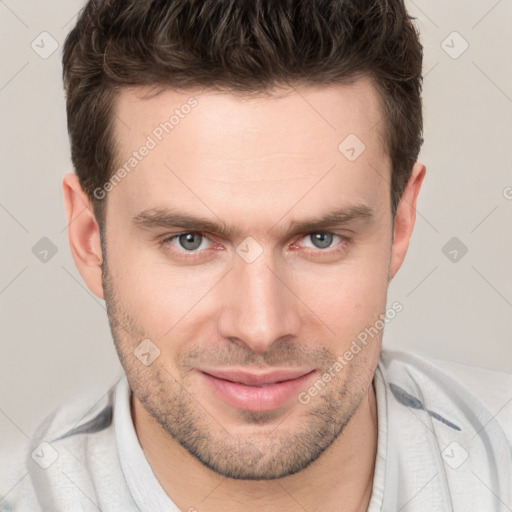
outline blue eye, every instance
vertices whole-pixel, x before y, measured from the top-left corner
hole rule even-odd
[[[186,234],[179,235],[178,240],[181,246],[187,250],[194,250],[198,248],[201,244],[202,240],[202,235],[196,234],[188,233]]]
[[[207,239],[205,236],[200,233],[192,232],[188,232],[171,236],[166,241],[176,246],[173,242],[177,241],[178,248],[183,249],[187,252],[197,251],[201,246]]]
[[[315,246],[320,249],[324,249],[329,247],[332,243],[333,239],[333,233],[325,233],[321,232],[319,233],[313,233],[309,235],[310,239]]]
[[[303,239],[307,240],[309,239],[313,245],[313,248],[320,249],[327,249],[332,247],[334,241],[336,236],[340,241],[344,241],[346,237],[329,232],[317,232],[315,233],[310,233]]]

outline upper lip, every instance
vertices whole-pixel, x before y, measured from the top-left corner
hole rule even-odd
[[[258,370],[251,371],[239,369],[201,369],[202,372],[219,379],[221,379],[250,386],[258,386],[274,384],[279,382],[296,379],[309,373],[313,370],[307,369],[297,369],[289,368],[287,369]]]

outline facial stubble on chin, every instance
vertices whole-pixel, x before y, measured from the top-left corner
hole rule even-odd
[[[297,402],[289,413],[280,410],[259,412],[240,410],[236,411],[236,425],[241,425],[243,433],[230,422],[229,427],[223,423],[211,405],[201,403],[189,389],[190,382],[171,373],[161,362],[164,358],[157,359],[149,366],[144,366],[134,355],[135,347],[146,337],[143,330],[115,293],[115,286],[110,276],[104,250],[102,269],[102,279],[108,318],[116,350],[134,395],[169,436],[209,469],[227,478],[246,480],[270,480],[286,477],[304,469],[320,457],[338,438],[366,395],[373,375],[370,369],[353,367],[353,377],[342,379],[333,379],[324,390],[306,405]],[[210,355],[208,362],[238,364],[238,366],[261,363],[285,366],[297,366],[306,362],[313,362],[314,366],[325,370],[334,364],[337,355],[324,348],[306,349],[288,344],[274,345],[269,353],[264,355],[249,353],[238,344],[221,351],[207,348],[194,348],[178,357],[177,371],[185,377],[199,360],[205,361],[205,353]]]

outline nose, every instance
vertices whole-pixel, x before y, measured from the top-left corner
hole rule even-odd
[[[237,257],[232,270],[224,281],[222,291],[222,309],[218,318],[218,334],[224,338],[243,345],[255,353],[263,353],[269,350],[273,343],[288,337],[297,337],[302,321],[299,309],[301,303],[288,284],[289,279],[283,269],[279,270],[273,263],[271,258],[266,256],[265,252],[253,263],[248,263],[241,258]]]

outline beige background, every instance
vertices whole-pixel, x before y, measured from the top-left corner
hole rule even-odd
[[[398,299],[405,309],[386,328],[384,347],[412,350],[435,357],[512,371],[512,95],[511,36],[512,0],[450,0],[410,0],[406,3],[418,26],[425,49],[424,83],[425,142],[420,159],[427,165],[427,176],[419,203],[416,229],[406,262],[390,289],[389,304]],[[117,379],[121,369],[110,336],[104,305],[85,288],[69,254],[61,194],[61,177],[71,170],[65,118],[60,59],[61,46],[83,2],[76,0],[45,0],[0,0],[0,33],[2,64],[0,68],[1,154],[0,221],[2,229],[2,263],[0,269],[0,306],[2,314],[2,339],[0,363],[0,448],[30,434],[43,415],[78,390],[93,387],[99,399]],[[32,250],[42,237],[47,237],[58,251],[45,262],[40,261]],[[443,249],[453,236],[457,238],[454,246]],[[50,55],[53,40],[59,47]],[[468,248],[462,257],[461,244]]]

